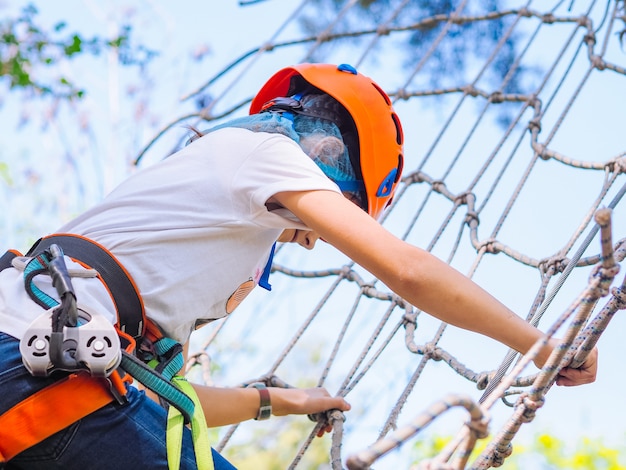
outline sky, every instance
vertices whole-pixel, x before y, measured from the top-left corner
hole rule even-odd
[[[148,0],[106,2],[63,0],[56,2],[37,2],[41,20],[51,25],[62,19],[87,34],[110,36],[126,18],[132,22],[139,41],[160,52],[144,74],[118,66],[110,55],[65,64],[66,72],[90,84],[84,105],[59,110],[14,96],[3,97],[0,118],[3,122],[1,159],[9,162],[16,189],[0,192],[0,202],[6,209],[0,227],[4,244],[23,249],[42,232],[52,231],[61,222],[97,201],[135,168],[131,162],[156,133],[175,118],[195,110],[195,99],[184,99],[237,58],[269,40],[300,3],[284,0],[270,0],[243,7],[233,0],[203,4],[179,1],[175,7]],[[626,431],[626,409],[615,404],[624,383],[622,330],[626,326],[620,312],[602,337],[599,374],[596,384],[575,389],[550,391],[548,405],[537,414],[532,430],[547,429],[558,435],[573,438],[583,435],[595,435],[620,442]],[[516,248],[543,257],[562,246],[577,226],[603,178],[602,171],[591,176],[567,169],[556,176],[550,172],[533,174],[520,202],[511,215],[521,223],[505,225],[501,238],[516,241]],[[573,103],[568,118],[550,143],[563,154],[587,161],[606,161],[626,150],[617,130],[623,119],[624,76],[606,71],[593,74]],[[216,114],[245,99],[277,67],[302,58],[302,50],[286,48],[236,66],[210,88],[211,97],[220,99]],[[507,276],[513,265],[500,255],[484,261],[475,277],[502,301],[523,313],[529,308],[529,294],[537,286],[536,271]],[[422,114],[412,113],[413,100],[396,106],[406,128],[408,169],[416,167],[455,101],[446,98],[438,111],[427,107]],[[458,113],[459,119],[424,170],[437,175],[460,147],[460,131],[477,110],[467,105]],[[312,304],[323,292],[323,283],[311,285],[309,299],[294,297],[284,303],[255,294],[240,317],[254,320],[254,311],[267,315],[270,310],[303,308],[301,302]],[[402,61],[402,48],[397,53],[364,63],[364,69],[388,89],[401,86],[405,75],[394,67]],[[480,347],[451,331],[444,344],[457,347],[457,353],[472,365],[490,360],[494,368],[503,350],[488,346]],[[181,126],[176,126],[146,152],[140,167],[152,165],[178,145],[187,131]],[[289,265],[318,270],[327,267],[329,257],[337,257],[329,247],[321,247],[317,255],[289,252]],[[419,390],[423,397],[411,410],[419,411],[445,391],[456,391],[457,379],[445,379],[448,369],[439,366],[427,380],[450,380],[433,392]],[[479,155],[482,147],[492,146],[503,130],[483,125],[478,138],[467,144],[466,153]],[[586,283],[587,273],[575,274],[577,284],[555,301],[552,316],[563,310]],[[347,440],[346,449],[353,451],[376,435],[376,429],[366,429]],[[435,224],[411,232],[410,241],[422,246],[427,245],[436,228]],[[568,103],[556,100],[543,120],[547,133]],[[388,222],[399,227],[412,212],[405,198]],[[614,239],[624,238],[626,215],[622,204],[616,214]],[[9,15],[27,2],[0,1],[2,15]],[[467,253],[454,262],[467,273],[475,254]],[[607,57],[624,66],[624,55],[614,43]],[[249,323],[229,331],[229,338],[252,334]],[[536,64],[551,64],[548,50],[534,51]],[[460,188],[468,169],[452,176],[449,186]],[[558,25],[543,38],[545,45],[557,44]],[[445,257],[450,240],[435,247],[435,252]],[[242,368],[252,372],[262,359],[258,357]],[[293,285],[282,276],[275,281],[285,290]],[[568,84],[551,83],[552,88],[577,86],[575,80]],[[440,207],[433,206],[432,218],[441,219]],[[505,274],[495,281],[488,275],[492,270]],[[297,36],[292,26],[280,38]],[[381,393],[381,400],[393,401],[395,395]],[[392,368],[381,380],[394,381]],[[15,132],[20,115],[28,121]],[[506,194],[498,194],[500,209],[507,199]],[[485,211],[487,224],[498,216]],[[339,50],[330,50],[327,57],[340,56]],[[296,321],[289,316],[286,324],[293,328]],[[425,318],[421,325],[426,331],[431,324]],[[465,168],[477,166],[477,158]],[[596,241],[589,253],[598,251]],[[582,68],[574,77],[584,74]]]

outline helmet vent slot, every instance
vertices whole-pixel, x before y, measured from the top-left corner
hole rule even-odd
[[[372,86],[376,89],[383,98],[388,106],[391,106],[391,102],[389,97],[388,96],[377,84],[372,82]]]
[[[394,113],[393,112],[391,116],[396,128],[396,141],[398,145],[403,145],[403,132],[402,127],[400,123],[399,117]]]
[[[394,183],[398,183],[401,177],[403,171],[404,161],[403,155],[401,152],[398,156],[398,162],[397,171]]]

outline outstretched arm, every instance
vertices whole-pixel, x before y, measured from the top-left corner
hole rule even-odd
[[[255,388],[235,388],[216,387],[197,384],[192,384],[202,406],[207,426],[216,427],[233,424],[256,418],[259,412],[260,404],[260,398],[259,391]],[[268,387],[273,416],[283,416],[293,414],[313,414],[335,409],[342,411],[348,411],[351,407],[343,397],[332,397],[324,387],[306,388],[290,388]],[[183,348],[183,355],[186,361],[189,346],[187,342]],[[146,393],[158,403],[158,398],[151,392]],[[320,430],[319,435],[332,430],[328,427]]]
[[[202,405],[208,427],[214,427],[232,424],[248,420],[257,417],[260,403],[259,392],[254,388],[221,388],[193,384],[194,388]],[[295,414],[313,414],[333,409],[344,411],[350,410],[350,406],[342,397],[333,397],[323,388],[308,388],[310,389],[268,387],[273,416],[281,416]]]
[[[274,199],[298,216],[310,229],[376,276],[396,293],[417,307],[447,323],[488,336],[522,353],[527,352],[543,333],[525,321],[467,277],[426,251],[400,240],[340,194],[329,191],[305,191],[301,192],[285,192],[274,195]],[[580,369],[580,374],[568,374],[562,385],[576,385],[595,381],[596,367],[596,351]],[[547,359],[553,347],[548,346],[541,351],[535,362],[540,367]]]

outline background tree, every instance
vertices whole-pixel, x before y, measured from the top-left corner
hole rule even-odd
[[[37,8],[28,3],[14,15],[7,15],[0,23],[0,86],[6,90],[0,100],[0,110],[3,114],[4,128],[4,140],[0,153],[0,203],[6,210],[0,224],[0,235],[9,243],[18,238],[32,241],[32,234],[53,229],[61,218],[68,218],[83,208],[82,204],[100,199],[104,191],[103,181],[113,165],[104,165],[95,149],[96,133],[92,124],[93,119],[103,120],[94,114],[90,105],[101,98],[90,92],[95,87],[83,71],[104,59],[110,59],[121,67],[132,68],[142,75],[156,53],[143,45],[135,43],[130,22],[117,25],[116,32],[110,36],[90,35],[75,29],[61,18],[42,18]],[[36,135],[36,139],[15,139],[20,135]],[[129,95],[130,102],[137,98]],[[50,226],[44,225],[50,219]]]
[[[500,0],[490,0],[482,2],[472,2],[459,11],[460,0],[412,1],[407,3],[400,0],[359,0],[356,7],[343,12],[346,2],[339,0],[314,0],[311,12],[303,16],[301,23],[304,30],[313,35],[325,30],[328,24],[333,24],[332,33],[345,35],[344,41],[359,41],[368,40],[367,31],[375,31],[382,25],[387,28],[406,29],[403,39],[398,41],[397,47],[413,51],[404,55],[404,67],[408,69],[416,66],[429,50],[435,39],[445,27],[449,27],[445,44],[434,51],[433,60],[429,61],[421,74],[428,78],[428,85],[435,88],[458,85],[458,80],[472,81],[472,66],[485,61],[498,43],[502,41],[500,52],[494,59],[494,65],[490,70],[494,75],[490,78],[499,82],[513,69],[516,73],[508,82],[508,87],[504,92],[523,92],[523,76],[530,71],[523,68],[512,68],[516,54],[518,34],[505,34],[513,19],[498,15],[503,11],[504,2]],[[450,14],[457,11],[460,18],[484,17],[486,21],[459,21],[447,26],[446,22]],[[402,4],[402,14],[396,15],[396,9]],[[340,17],[342,21],[332,22]],[[323,57],[321,51],[317,57]]]
[[[106,50],[115,49],[122,65],[136,65],[142,67],[146,65],[155,53],[141,45],[133,45],[131,38],[132,28],[130,24],[121,24],[119,33],[113,38],[87,37],[77,32],[68,32],[68,24],[60,19],[49,30],[38,22],[38,9],[32,4],[23,8],[17,17],[4,19],[0,24],[0,75],[11,91],[19,91],[23,93],[24,98],[42,97],[69,101],[82,98],[85,92],[85,84],[76,83],[61,72],[61,63],[70,61],[84,54],[98,55]]]

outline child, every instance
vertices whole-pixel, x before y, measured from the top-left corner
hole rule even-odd
[[[274,242],[297,243],[310,250],[320,237],[369,271],[408,302],[448,323],[489,336],[524,353],[543,335],[466,277],[427,252],[396,238],[376,221],[392,200],[403,166],[403,128],[386,94],[371,80],[348,65],[302,64],[280,70],[262,88],[251,103],[251,116],[239,118],[197,136],[185,148],[161,162],[136,173],[107,196],[104,201],[60,228],[59,233],[80,239],[113,257],[138,293],[152,330],[185,345],[193,329],[232,312],[255,286],[267,287]],[[35,468],[34,461],[51,468],[107,468],[109,457],[139,467],[166,468],[165,410],[130,386],[127,405],[110,404],[22,453],[12,460],[22,468]],[[25,291],[20,266],[42,251],[37,246],[27,259],[19,258],[0,274],[0,382],[5,392],[0,399],[0,414],[55,380],[32,376],[21,364],[18,343],[33,320],[44,312]],[[194,385],[208,425],[219,426],[268,415],[309,414],[331,409],[350,410],[344,398],[330,396],[324,388],[307,389],[255,388],[230,389]],[[92,266],[79,252],[65,257],[78,304],[103,314],[113,324],[116,320],[115,287],[106,286],[79,262]],[[596,353],[595,349],[580,369],[563,369],[556,383],[575,386],[596,380]],[[195,469],[189,429],[184,433],[181,466]],[[37,282],[38,289],[55,297],[51,279],[43,275]],[[552,349],[547,345],[534,362],[542,366]],[[230,468],[230,464],[214,452],[215,468]],[[53,239],[63,249],[65,237]]]

